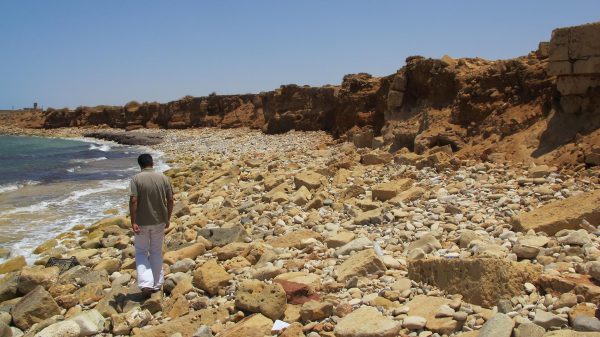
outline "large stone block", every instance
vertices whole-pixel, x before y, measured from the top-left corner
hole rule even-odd
[[[399,91],[391,90],[390,90],[388,94],[388,101],[387,99],[388,108],[393,109],[401,106],[403,102],[404,93]]]
[[[523,285],[527,282],[536,282],[541,273],[541,266],[514,262],[501,259],[480,258],[468,259],[451,259],[435,258],[422,260],[413,260],[409,262],[408,271],[409,278],[418,282],[424,282],[435,286],[452,294],[462,294],[465,301],[489,308],[497,304],[500,299],[508,299],[523,293],[524,289]]]
[[[574,74],[600,74],[600,56],[596,56],[583,60],[578,60],[574,62],[573,69]]]
[[[600,86],[600,76],[560,76],[557,80],[557,88],[559,92],[563,95],[582,95],[586,94],[589,88]],[[598,73],[600,73],[600,58],[598,58]]]
[[[537,231],[542,231],[550,235],[554,235],[559,231],[565,229],[579,229],[581,223],[584,219],[593,224],[600,224],[600,190],[595,190],[562,200],[553,202],[542,206],[530,212],[520,214],[513,219],[513,225],[516,230],[526,232],[531,229]]]
[[[385,201],[393,198],[401,192],[406,190],[411,187],[413,183],[413,179],[401,179],[379,184],[372,188],[372,200],[378,200]]]
[[[548,64],[548,66],[547,71],[549,75],[554,76],[569,75],[573,73],[573,64],[569,61],[553,61]]]
[[[550,42],[549,51],[549,58],[550,62],[559,61],[569,61],[568,43],[569,45],[569,35],[570,31],[569,28],[561,28],[555,29],[552,33],[552,37]]]
[[[382,261],[376,254],[373,249],[367,249],[353,255],[336,268],[337,280],[341,282],[345,282],[355,276],[365,276],[373,274],[383,274],[387,269],[385,265]]]
[[[12,311],[13,321],[17,327],[23,330],[26,330],[34,324],[42,321],[55,315],[58,315],[62,312],[60,308],[51,296],[42,286],[38,286],[22,298],[15,305]]]
[[[600,22],[572,27],[569,28],[569,59],[584,59],[590,56],[600,56]]]

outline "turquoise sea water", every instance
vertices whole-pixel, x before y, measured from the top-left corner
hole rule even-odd
[[[114,208],[123,208],[127,201],[127,190],[129,178],[138,171],[136,159],[139,154],[148,150],[138,147],[121,146],[111,143],[98,141],[0,135],[0,247],[11,249],[11,256],[25,255],[31,263],[37,257],[30,254],[34,248],[45,240],[68,230],[76,224],[89,224],[106,216],[103,211]]]

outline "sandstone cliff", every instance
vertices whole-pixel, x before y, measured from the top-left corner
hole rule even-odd
[[[514,160],[576,165],[600,165],[600,157],[600,26],[600,22],[581,26],[557,29],[553,32],[551,41],[540,43],[538,50],[526,56],[508,60],[490,61],[478,58],[453,59],[445,56],[441,59],[432,59],[416,56],[407,58],[405,66],[392,75],[379,78],[363,73],[344,76],[340,86],[317,87],[285,85],[276,90],[256,94],[195,97],[187,96],[179,100],[166,103],[129,103],[124,106],[80,107],[74,110],[55,109],[12,116],[9,121],[21,126],[50,128],[80,126],[107,126],[131,130],[140,128],[241,127],[260,128],[267,133],[282,133],[292,130],[325,130],[342,139],[353,140],[357,146],[384,146],[392,152],[403,148],[419,153],[436,146],[449,145],[458,156],[494,161]]]

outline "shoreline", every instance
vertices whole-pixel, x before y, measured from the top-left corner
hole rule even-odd
[[[147,145],[126,145],[113,141],[82,136],[86,131],[80,128],[68,128],[55,132],[48,130],[10,128],[0,127],[0,135],[5,135],[69,140],[85,143],[107,145],[111,147],[119,146],[128,147],[140,152],[146,152],[150,153],[157,159],[158,167],[160,167],[162,172],[170,168],[167,163],[164,152]],[[46,242],[60,238],[73,230],[71,229],[79,224],[74,225],[60,230],[58,234],[54,234],[46,239],[33,246],[30,250],[24,252],[29,263],[33,263],[41,258],[40,253],[35,253],[36,247],[42,245]],[[122,205],[99,210],[98,221],[108,217],[120,215],[121,216],[127,215],[128,211],[126,206]],[[3,248],[4,252],[0,252],[0,264],[5,262],[17,256],[12,252],[14,248]],[[23,237],[22,241],[32,241]],[[86,223],[85,226],[89,226],[93,223]],[[72,192],[77,193],[80,189]],[[10,189],[8,192],[14,191]],[[16,182],[15,185],[20,185]]]
[[[268,335],[275,319],[280,319],[303,331],[331,337],[341,329],[360,329],[362,316],[375,324],[375,330],[388,326],[400,335],[422,330],[453,336],[480,329],[497,320],[511,320],[511,328],[528,323],[543,324],[546,316],[554,322],[545,329],[573,328],[572,314],[595,310],[600,302],[600,275],[593,274],[596,266],[600,267],[600,233],[597,224],[574,223],[565,227],[565,219],[578,216],[583,219],[597,213],[596,201],[600,201],[600,179],[593,169],[571,172],[554,167],[459,161],[443,146],[421,155],[401,151],[393,155],[379,149],[355,148],[353,144],[336,142],[324,132],[292,132],[281,135],[267,135],[249,129],[200,129],[145,131],[161,133],[163,143],[151,147],[164,153],[171,168],[164,173],[173,181],[176,205],[171,229],[165,238],[165,282],[162,295],[138,299],[132,235],[128,219],[122,215],[75,227],[56,239],[67,248],[63,257],[75,256],[82,265],[60,274],[57,269],[22,265],[3,277],[30,280],[33,274],[45,276],[36,278],[41,293],[55,301],[60,319],[46,317],[43,323],[24,326],[28,332],[60,326],[82,315],[96,315],[113,324],[107,331],[104,324],[98,325],[98,332],[146,337],[171,336],[177,332],[190,337],[200,328],[228,337],[250,327]],[[124,325],[128,316],[146,317],[145,321]],[[21,302],[25,296],[17,291],[9,301]],[[49,243],[42,257],[57,253]],[[535,218],[545,223],[537,228]],[[257,308],[255,302],[268,303]]]

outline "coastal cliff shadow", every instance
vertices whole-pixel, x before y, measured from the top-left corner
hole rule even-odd
[[[546,130],[541,134],[538,147],[532,153],[532,157],[537,158],[550,152],[568,143],[576,141],[577,137],[582,135],[586,135],[600,128],[600,116],[594,112],[583,112],[579,114],[568,114],[563,112],[559,112],[553,109],[550,114]]]

